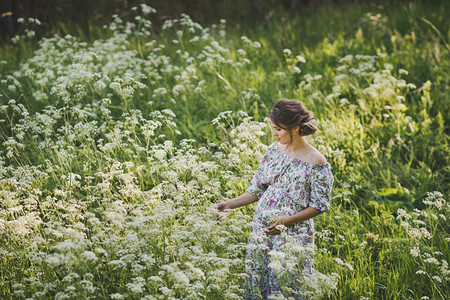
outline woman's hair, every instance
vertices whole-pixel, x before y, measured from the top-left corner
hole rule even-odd
[[[269,114],[269,118],[271,119],[274,124],[286,130],[288,130],[292,138],[293,129],[298,126],[299,126],[298,134],[301,136],[305,136],[313,134],[318,130],[314,117],[312,112],[308,111],[304,105],[296,100],[280,99],[275,104]]]

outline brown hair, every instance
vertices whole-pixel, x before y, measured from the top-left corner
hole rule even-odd
[[[292,131],[295,127],[299,126],[298,134],[301,136],[305,136],[313,134],[318,130],[314,117],[313,113],[306,109],[304,105],[296,100],[280,99],[275,104],[269,114],[269,118],[271,119],[274,124],[284,129],[289,131],[292,141]]]

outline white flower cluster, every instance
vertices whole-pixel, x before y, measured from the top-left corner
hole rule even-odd
[[[227,119],[236,123],[221,129],[224,134],[224,144],[199,146],[192,140],[181,140],[175,145],[177,126],[173,120],[177,117],[170,109],[154,110],[146,119],[140,110],[132,109],[115,118],[106,98],[88,104],[62,108],[48,107],[39,113],[29,114],[12,100],[6,109],[22,114],[23,118],[14,126],[15,138],[27,145],[25,149],[35,149],[37,157],[27,159],[42,159],[38,166],[30,166],[24,158],[23,149],[10,139],[5,145],[22,166],[5,165],[5,157],[0,157],[0,235],[4,242],[0,247],[1,253],[12,253],[30,261],[35,282],[24,278],[16,282],[15,296],[40,297],[48,292],[58,299],[91,297],[109,291],[103,296],[117,299],[148,296],[165,298],[177,295],[194,295],[199,298],[227,295],[236,298],[242,293],[240,284],[244,270],[245,237],[249,230],[249,217],[238,211],[230,213],[219,221],[216,207],[210,204],[224,199],[225,192],[238,193],[251,178],[253,170],[246,162],[260,161],[266,146],[260,140],[266,129],[266,123],[255,122],[245,113],[224,113],[214,121],[224,126]]]
[[[312,261],[314,253],[312,246],[302,246],[299,242],[288,235],[283,230],[282,235],[284,251],[273,250],[269,252],[270,262],[269,267],[273,268],[276,274],[284,295],[315,297],[324,297],[331,294],[337,287],[339,276],[337,273],[333,272],[327,275],[315,270]],[[285,299],[281,293],[278,299]],[[339,263],[343,260],[337,259],[336,262]],[[349,264],[347,264],[350,269],[351,267]]]
[[[442,242],[445,238],[448,218],[449,218],[450,208],[442,193],[436,191],[434,192],[428,192],[426,198],[422,201],[427,206],[424,210],[415,209],[411,214],[402,209],[398,209],[397,214],[397,220],[400,220],[400,224],[411,238],[415,241],[414,245],[409,252],[419,270],[415,271],[417,275],[423,275],[422,280],[430,280],[430,284],[436,289],[442,297],[446,292],[445,288],[450,280],[450,271],[448,267],[448,262],[442,252],[433,250],[433,244]],[[421,240],[427,241],[421,244]]]

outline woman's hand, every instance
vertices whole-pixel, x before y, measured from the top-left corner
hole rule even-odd
[[[281,233],[281,232],[286,226],[284,225],[285,217],[281,216],[278,217],[273,219],[268,222],[271,224],[271,225],[263,229],[269,235],[277,235]]]
[[[223,216],[223,214],[220,214],[225,212],[225,210],[227,210],[231,209],[230,204],[225,201],[226,202],[223,202],[219,203],[217,207],[219,214],[217,217],[217,220],[220,220]]]
[[[218,204],[218,210],[219,212],[223,212],[228,209],[231,209],[230,205],[225,201],[226,202],[222,202]]]

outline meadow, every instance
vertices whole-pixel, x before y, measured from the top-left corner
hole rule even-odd
[[[128,20],[113,15],[111,23],[96,29],[95,39],[71,33],[49,36],[36,40],[33,29],[41,23],[34,19],[21,20],[28,28],[0,50],[0,299],[241,299],[245,268],[245,247],[255,205],[219,214],[215,205],[244,192],[268,145],[274,141],[266,116],[277,98],[298,99],[314,112],[320,131],[308,139],[330,161],[335,179],[330,211],[315,217],[315,276],[301,278],[305,294],[320,299],[445,299],[449,292],[449,158],[448,129],[450,62],[448,3],[431,5],[418,1],[391,6],[360,4],[305,9],[296,19],[276,15],[271,22],[251,27],[228,26],[226,19],[206,27],[184,14],[155,28],[149,19],[158,12],[146,5],[134,7]],[[288,268],[288,261],[280,259],[281,273]]]

